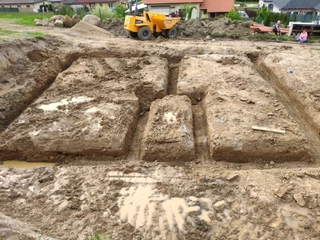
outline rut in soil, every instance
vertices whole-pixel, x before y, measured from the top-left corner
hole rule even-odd
[[[312,157],[318,161],[319,161],[320,157],[320,140],[319,135],[320,129],[316,126],[318,125],[314,122],[314,118],[310,117],[305,110],[305,106],[283,85],[282,79],[277,76],[274,71],[264,64],[263,57],[264,56],[260,56],[252,54],[247,54],[248,57],[254,65],[255,69],[262,78],[267,81],[276,92],[280,102],[285,106],[291,116],[299,125],[304,132],[312,148],[311,151]]]

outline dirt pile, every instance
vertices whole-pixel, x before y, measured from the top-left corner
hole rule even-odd
[[[233,21],[227,18],[217,18],[219,19],[211,20],[208,19],[204,20],[196,19],[192,19],[188,21],[182,21],[178,23],[180,30],[180,37],[185,38],[198,39],[202,39],[209,35],[210,36],[215,38],[221,37],[234,38],[247,37],[253,34],[253,33],[249,28],[253,21],[244,21],[246,22],[238,21]]]
[[[123,28],[123,21],[117,18],[112,18],[114,19],[107,19],[101,23],[100,27],[111,33],[115,36],[117,37],[122,36],[128,36],[128,32]]]
[[[242,37],[246,38],[252,35],[254,33],[249,28],[253,21],[232,21],[227,18],[210,19],[201,20],[197,18],[186,21],[181,20],[181,21],[177,23],[178,29],[178,38],[201,39],[205,39],[205,37],[209,35],[215,38],[223,37],[232,38],[238,38]],[[120,20],[116,19],[108,19],[102,23],[101,27],[116,36],[128,36],[127,31],[123,29],[123,24]]]
[[[111,33],[102,29],[101,28],[91,24],[84,21],[81,21],[79,22],[71,28],[71,30],[79,34],[83,34],[92,36],[96,36],[99,35],[100,37],[111,38],[109,37],[114,37],[114,34]]]

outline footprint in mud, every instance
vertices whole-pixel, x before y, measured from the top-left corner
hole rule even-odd
[[[302,209],[304,208],[298,209],[292,209],[288,207],[284,207],[280,209],[281,217],[287,225],[291,230],[291,233],[288,235],[290,239],[297,240],[304,239],[302,236],[306,233],[306,229],[310,230],[310,233],[315,232],[312,229],[314,222],[312,215],[308,209]],[[311,233],[310,238],[310,239],[314,239]]]
[[[121,196],[118,201],[120,220],[123,221],[128,222],[136,228],[140,228],[144,227],[146,230],[154,228],[161,230],[167,229],[171,231],[178,230],[184,232],[185,230],[186,219],[192,225],[197,225],[195,223],[202,221],[209,223],[211,221],[210,216],[213,212],[211,208],[212,204],[210,200],[206,198],[197,198],[193,196],[188,197],[185,199],[176,197],[171,198],[167,195],[158,192],[153,185],[136,185],[129,188],[123,188],[120,192]]]

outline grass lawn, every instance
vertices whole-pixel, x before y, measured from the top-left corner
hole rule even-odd
[[[53,13],[1,13],[0,16],[0,20],[1,18],[6,19],[15,19],[15,24],[23,25],[28,26],[34,26],[34,19],[38,19],[51,18],[53,15]]]
[[[8,40],[8,35],[11,38],[21,38],[28,37],[39,38],[43,36],[44,36],[44,34],[40,32],[24,32],[24,33],[16,31],[0,29],[0,41],[4,41]]]

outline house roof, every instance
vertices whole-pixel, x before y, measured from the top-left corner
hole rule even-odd
[[[279,9],[280,9],[290,2],[292,0],[273,0],[273,5],[277,7]]]
[[[0,5],[12,5],[27,4],[33,4],[43,2],[43,0],[1,0],[0,3]]]
[[[77,0],[66,0],[66,2],[65,0],[63,4],[66,5],[76,5],[75,2]]]
[[[76,0],[76,1],[72,3],[75,5],[88,4],[103,3],[114,3],[118,1],[116,0]]]
[[[204,0],[200,5],[200,9],[202,10],[206,9],[208,13],[209,12],[229,12],[234,6],[234,1],[232,0]]]
[[[144,4],[148,5],[155,4],[180,4],[197,3],[201,3],[205,0],[144,0]]]
[[[285,5],[281,8],[281,10],[296,9],[317,9],[320,3],[320,0],[310,0],[306,1],[296,0],[291,0]]]

